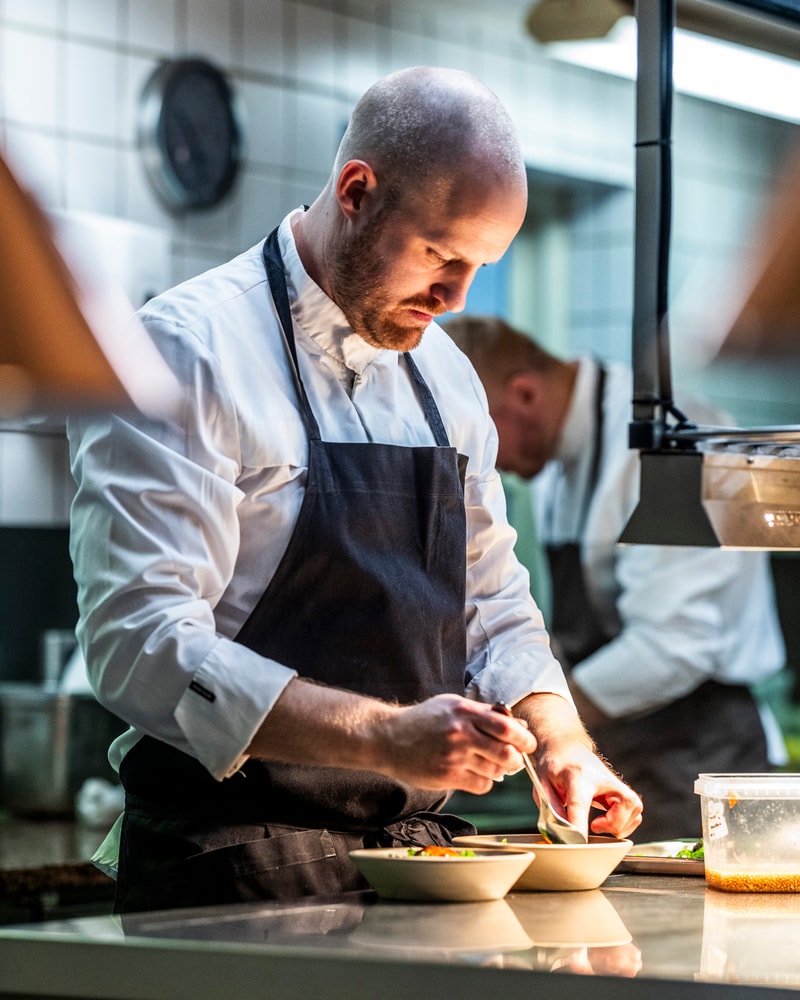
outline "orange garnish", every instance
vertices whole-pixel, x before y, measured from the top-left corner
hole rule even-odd
[[[449,847],[433,845],[431,845],[414,852],[414,856],[457,857],[461,857],[461,851]]]

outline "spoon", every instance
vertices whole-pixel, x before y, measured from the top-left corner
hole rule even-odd
[[[549,842],[555,844],[587,844],[587,837],[554,808],[537,773],[529,755],[523,752],[521,755],[525,769],[534,787],[538,800],[539,813],[537,825],[540,834]],[[492,706],[493,710],[513,718],[513,714],[505,703],[499,702]]]

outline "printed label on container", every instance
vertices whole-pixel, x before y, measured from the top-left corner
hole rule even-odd
[[[725,816],[725,807],[722,801],[710,799],[707,805],[707,831],[706,835],[710,841],[726,836],[728,832]]]

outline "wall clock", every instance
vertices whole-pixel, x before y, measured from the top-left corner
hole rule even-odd
[[[155,191],[168,208],[177,212],[210,208],[221,202],[232,189],[244,157],[244,119],[239,101],[225,73],[208,61],[195,57],[165,60],[158,65],[145,84],[139,106],[138,141],[147,175]]]

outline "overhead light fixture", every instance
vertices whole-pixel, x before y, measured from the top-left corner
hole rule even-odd
[[[526,27],[533,38],[544,44],[581,39],[593,39],[605,37],[620,18],[634,14],[633,3],[628,0],[557,0],[539,0],[530,9],[526,18]]]
[[[716,330],[723,334],[716,357],[727,359],[768,359],[797,364],[800,357],[800,209],[800,147],[787,161],[781,174],[773,185],[768,210],[759,234],[752,262],[738,277],[738,296],[731,288],[728,315],[722,314]]]
[[[763,455],[759,451],[759,446],[750,441],[743,452],[732,450],[678,450],[668,453],[642,453],[640,468],[640,500],[619,539],[622,544],[632,543],[774,550],[800,550],[800,429],[787,438],[786,458],[775,452],[774,440],[789,434],[788,428],[775,429]]]
[[[677,0],[675,11],[675,28],[701,34],[724,41],[800,61],[800,6],[792,0],[723,0]],[[535,40],[544,44],[581,39],[597,39],[605,37],[621,18],[635,16],[635,0],[536,0],[529,10],[526,19],[527,30]]]
[[[789,121],[800,121],[800,105],[796,97],[800,89],[800,26],[769,19],[715,0],[678,0],[674,40],[673,78],[676,91]],[[637,27],[632,0],[539,0],[529,11],[526,23],[530,35],[547,47],[548,54],[553,58],[620,77],[637,79]]]

